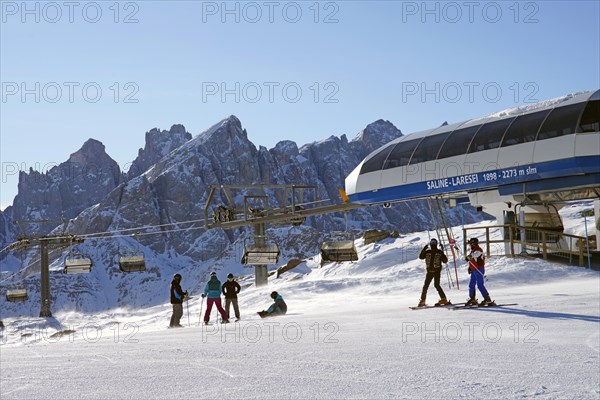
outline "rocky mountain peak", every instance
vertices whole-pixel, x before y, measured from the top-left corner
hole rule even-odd
[[[132,179],[137,176],[143,173],[172,151],[192,139],[192,135],[187,131],[183,125],[179,124],[173,124],[169,130],[161,130],[158,128],[154,128],[146,132],[145,137],[145,147],[138,150],[138,156],[133,162],[127,174],[128,179]]]
[[[403,135],[401,131],[391,122],[380,119],[367,125],[362,131],[358,133],[353,141],[360,141],[365,145],[369,153],[375,150],[385,144]]]
[[[215,124],[198,136],[199,141],[204,144],[215,144],[218,142],[225,143],[248,142],[247,132],[242,127],[241,121],[234,115],[231,115]]]
[[[100,201],[123,180],[119,166],[105,151],[105,147],[101,142],[94,139],[88,139],[80,149],[70,155],[69,159],[45,172],[31,169],[27,172],[21,171],[19,175],[18,193],[10,209],[12,220],[18,220],[44,219],[55,220],[73,218],[86,208]]]
[[[97,140],[90,138],[85,142],[79,150],[71,154],[67,162],[78,164],[82,166],[86,166],[92,163],[96,163],[104,158],[109,156],[105,153],[105,148],[104,144]]]

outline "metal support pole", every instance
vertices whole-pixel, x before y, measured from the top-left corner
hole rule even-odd
[[[268,274],[267,265],[255,265],[255,281],[256,287],[267,286],[268,284]],[[254,225],[255,243],[260,246],[265,244],[265,223],[262,223]]]
[[[582,212],[584,219],[585,234],[586,242],[587,253],[588,265],[588,270],[591,270],[591,261],[590,250],[588,233],[587,226],[587,217],[589,213],[590,215],[592,211],[591,210],[587,212]]]
[[[52,317],[51,308],[50,284],[49,273],[48,246],[48,241],[43,238],[40,241],[40,251],[41,273],[41,304],[40,317]]]
[[[519,216],[520,234],[521,249],[520,254],[527,255],[527,252],[525,244],[526,242],[526,238],[525,217],[525,213],[522,207],[519,214]]]

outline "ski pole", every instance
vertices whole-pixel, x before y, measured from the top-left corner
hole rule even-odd
[[[190,299],[186,300],[187,311],[188,327],[190,327],[190,323],[189,306],[189,300]]]
[[[451,285],[450,276],[447,264],[446,265],[444,269],[446,270],[447,281],[449,289],[451,288]]]
[[[204,300],[204,296],[202,296],[201,299],[201,307],[199,315],[199,325],[201,325],[202,315],[203,304]]]
[[[447,263],[445,268],[447,273],[447,278],[449,283],[449,287],[454,288],[455,286],[454,282],[451,277],[450,269]]]

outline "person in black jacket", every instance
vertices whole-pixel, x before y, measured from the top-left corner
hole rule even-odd
[[[432,280],[434,280],[434,286],[438,292],[440,299],[435,305],[440,306],[449,304],[444,292],[440,284],[440,280],[442,268],[442,263],[447,263],[448,259],[442,250],[437,247],[438,243],[436,238],[432,238],[429,244],[424,247],[419,255],[419,259],[425,260],[427,273],[418,307],[422,307],[426,305],[426,297],[429,286]]]
[[[227,281],[222,286],[222,292],[225,296],[225,309],[228,319],[230,316],[230,305],[233,304],[236,321],[240,320],[240,315],[237,296],[241,289],[240,285],[234,280],[234,276],[231,273],[227,275]]]
[[[182,277],[180,274],[175,274],[171,283],[170,288],[170,300],[173,307],[173,312],[171,318],[169,328],[177,328],[182,327],[180,320],[183,315],[183,302],[185,297],[188,293],[183,291],[180,284]]]

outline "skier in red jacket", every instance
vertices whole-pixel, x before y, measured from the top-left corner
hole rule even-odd
[[[470,274],[469,293],[469,298],[466,304],[468,306],[473,306],[477,305],[482,306],[492,306],[496,304],[491,299],[487,290],[484,285],[485,263],[485,256],[477,238],[471,238],[468,242],[471,248],[471,253],[465,258],[468,262],[468,273]],[[479,305],[476,298],[476,285],[484,299]]]

